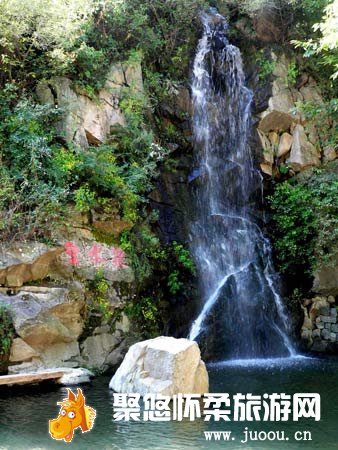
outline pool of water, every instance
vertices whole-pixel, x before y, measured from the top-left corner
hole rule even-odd
[[[210,392],[247,393],[259,394],[270,393],[317,393],[321,394],[322,410],[322,420],[316,422],[312,419],[303,419],[298,422],[216,422],[212,421],[208,423],[203,420],[159,423],[149,422],[113,422],[113,393],[108,389],[109,377],[99,377],[90,384],[82,386],[88,403],[98,411],[95,426],[91,432],[82,434],[77,430],[70,446],[62,441],[55,441],[50,438],[48,431],[48,420],[56,417],[58,410],[56,403],[66,397],[66,388],[27,388],[23,391],[0,391],[0,450],[38,450],[68,448],[76,450],[144,450],[148,449],[157,450],[241,449],[245,450],[254,449],[264,450],[285,449],[321,449],[329,450],[338,448],[338,360],[324,360],[298,358],[258,361],[240,361],[230,363],[209,365],[210,385]],[[251,430],[263,431],[284,430],[290,441],[254,441],[243,443],[243,431],[246,426]],[[231,431],[235,441],[206,441],[204,431]],[[312,441],[294,441],[295,431],[311,431]]]

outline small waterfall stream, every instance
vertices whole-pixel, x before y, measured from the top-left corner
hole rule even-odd
[[[227,22],[221,15],[203,15],[204,33],[199,43],[193,67],[192,91],[194,112],[193,119],[194,146],[196,158],[196,167],[191,178],[193,185],[196,216],[191,226],[190,245],[198,270],[202,300],[201,310],[191,327],[189,339],[201,341],[206,340],[208,349],[216,359],[233,358],[253,358],[295,355],[287,334],[287,319],[276,285],[276,275],[272,267],[269,241],[264,236],[254,216],[255,209],[258,205],[257,195],[262,189],[262,180],[259,172],[254,166],[248,142],[250,136],[252,92],[246,87],[239,49],[229,43],[226,36]]]

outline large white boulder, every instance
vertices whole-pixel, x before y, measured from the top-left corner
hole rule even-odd
[[[201,394],[208,392],[209,386],[208,374],[204,363],[201,359],[200,351],[196,342],[185,339],[176,339],[172,337],[162,337],[139,342],[130,347],[121,365],[111,380],[109,386],[113,391],[121,393],[140,393],[142,396],[149,393],[155,393],[172,396],[179,393],[196,393]]]

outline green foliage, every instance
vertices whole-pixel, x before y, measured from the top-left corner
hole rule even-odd
[[[62,211],[67,201],[73,200],[78,210],[88,212],[95,209],[99,212],[105,209],[108,214],[107,206],[112,198],[118,202],[121,214],[125,220],[135,224],[139,218],[142,206],[146,202],[145,195],[152,188],[159,164],[167,153],[166,149],[153,142],[154,138],[152,132],[146,130],[144,122],[145,95],[125,96],[122,104],[127,120],[127,126],[117,128],[109,144],[80,151],[72,145],[66,148],[57,144],[53,133],[54,123],[63,112],[48,105],[38,105],[28,98],[23,98],[16,104],[17,91],[13,85],[7,85],[0,100],[0,150],[2,163],[0,185],[0,228],[3,238],[9,239],[16,236],[34,237],[43,236],[50,227],[50,222],[59,222],[62,218]]]
[[[20,81],[23,85],[28,86],[35,82],[36,78],[50,75],[50,69],[68,68],[72,61],[72,54],[67,54],[67,50],[76,40],[80,34],[81,28],[87,21],[92,10],[92,1],[72,0],[36,0],[32,2],[28,0],[0,0],[1,15],[0,20],[0,45],[2,68],[0,79],[2,83],[15,80]]]
[[[179,264],[185,269],[189,272],[194,275],[196,274],[196,270],[195,265],[191,257],[190,253],[183,245],[178,243],[174,241],[172,244],[172,252],[177,261],[178,265]]]
[[[0,94],[0,158],[1,162],[0,195],[0,230],[2,239],[10,239],[14,237],[30,237],[42,235],[50,226],[49,220],[61,221],[62,215],[62,207],[67,197],[67,188],[57,178],[52,161],[52,157],[55,150],[52,130],[54,121],[59,117],[55,109],[47,105],[42,106],[35,104],[30,98],[22,98],[17,104],[13,103],[17,93],[14,85],[6,85]]]
[[[273,14],[274,18],[282,33],[284,40],[298,36],[308,34],[313,24],[321,18],[324,9],[330,1],[328,0],[246,0],[242,0],[237,3],[239,11],[253,18],[257,18],[261,14]],[[235,4],[230,0],[227,3],[231,5]]]
[[[319,33],[319,37],[316,39],[311,38],[304,42],[304,41],[295,40],[294,43],[296,47],[302,47],[305,51],[305,57],[311,57],[316,54],[320,56],[319,64],[331,67],[332,74],[331,76],[334,81],[338,76],[338,30],[337,26],[338,14],[338,0],[334,0],[325,7],[323,16],[321,22],[313,24],[313,31]]]
[[[275,61],[272,60],[268,58],[265,54],[264,50],[259,50],[255,55],[257,66],[258,64],[258,77],[261,82],[265,82],[272,74],[275,68]]]
[[[92,314],[99,313],[103,319],[109,322],[112,319],[113,315],[109,302],[108,293],[110,286],[106,279],[105,279],[102,271],[98,270],[95,274],[94,280],[89,282],[87,286],[87,292],[89,292],[89,302],[87,302],[87,306],[89,309],[89,315]]]
[[[84,42],[82,42],[79,47],[73,52],[74,64],[68,69],[69,75],[74,77],[76,81],[75,86],[85,91],[91,97],[95,95],[95,92],[103,88],[105,76],[109,67],[109,60],[107,60],[104,50],[96,49],[88,45]]]
[[[101,2],[95,14],[92,23],[88,26],[85,38],[88,45],[98,49],[103,49],[113,59],[128,59],[129,53],[135,49],[142,51],[147,66],[161,71],[176,79],[186,75],[191,52],[196,38],[196,29],[194,25],[197,21],[200,11],[206,6],[207,2],[200,0],[178,0],[174,1],[150,0],[143,1],[135,0],[127,0],[123,2],[114,2],[110,0]]]
[[[285,181],[276,185],[274,193],[270,198],[270,204],[272,212],[272,235],[276,252],[276,258],[279,268],[283,273],[291,275],[303,274],[310,276],[315,268],[322,264],[329,265],[335,263],[335,256],[338,250],[338,200],[337,163],[331,163],[325,167],[306,172],[291,180]]]
[[[95,192],[91,191],[88,185],[89,184],[85,184],[81,186],[74,193],[75,200],[75,204],[77,209],[82,212],[88,212],[92,210],[96,205],[97,204],[96,200],[96,196]]]
[[[179,273],[178,271],[174,271],[169,274],[168,279],[167,285],[169,289],[169,292],[174,295],[178,293],[182,288],[183,284],[180,280],[179,282]]]
[[[287,174],[289,171],[289,167],[285,164],[281,163],[283,164],[280,164],[279,169],[280,173],[283,175]]]
[[[176,242],[163,246],[156,235],[151,230],[149,225],[143,224],[130,231],[125,231],[120,234],[120,246],[129,256],[132,266],[136,274],[137,280],[141,289],[147,282],[150,278],[152,279],[157,276],[161,278],[165,277],[165,279],[176,270],[180,277],[195,275],[195,267],[189,252],[183,245]],[[166,280],[165,285],[169,284]]]
[[[136,301],[128,303],[127,304],[124,309],[124,311],[130,319],[139,324],[139,330],[143,337],[147,339],[157,337],[160,333],[160,320],[159,316],[158,303],[157,299],[149,297],[140,297]]]
[[[79,152],[75,149],[66,150],[62,148],[58,149],[54,154],[53,162],[61,179],[74,188],[74,199],[77,209],[84,212],[88,212],[94,209],[101,210],[112,197],[118,201],[121,214],[125,220],[134,223],[139,219],[140,215],[139,207],[146,202],[145,195],[153,186],[153,181],[158,173],[158,165],[167,151],[160,146],[152,143],[152,134],[141,130],[137,131],[132,125],[125,128],[120,127],[116,129],[111,144],[94,147]]]
[[[311,206],[311,194],[305,186],[298,185],[294,186],[287,181],[276,186],[275,192],[270,199],[273,216],[273,223],[272,230],[276,253],[276,257],[278,264],[280,270],[285,273],[298,273],[301,269],[310,273],[314,263],[314,240],[316,232],[315,227],[315,218],[313,210]]]
[[[299,74],[299,72],[296,61],[294,60],[288,64],[287,73],[286,85],[291,86],[295,85],[296,83],[297,78]]]
[[[319,143],[321,147],[329,146],[336,148],[338,144],[338,98],[333,98],[325,102],[319,104],[314,102],[296,102],[296,112],[301,112],[305,117],[315,128],[319,137],[320,142]]]
[[[145,224],[130,231],[124,231],[120,238],[120,246],[127,254],[136,275],[137,286],[136,295],[129,303],[126,312],[130,317],[135,319],[141,332],[145,337],[154,336],[163,326],[162,312],[164,304],[169,302],[173,298],[179,298],[191,281],[195,274],[195,267],[188,250],[183,245],[176,242],[162,246],[159,240]]]
[[[300,304],[300,303],[303,299],[304,298],[304,294],[301,289],[297,288],[295,288],[292,293],[291,296],[291,302],[295,304]]]
[[[15,332],[12,319],[9,313],[7,308],[0,306],[0,354],[1,356],[5,355],[9,355],[11,345]]]

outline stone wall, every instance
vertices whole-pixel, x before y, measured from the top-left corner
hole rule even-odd
[[[315,352],[330,352],[334,353],[338,352],[338,317],[337,315],[338,307],[333,296],[327,297],[316,297],[304,300],[302,307],[304,314],[304,320],[301,332],[301,338],[303,347],[307,350]]]

